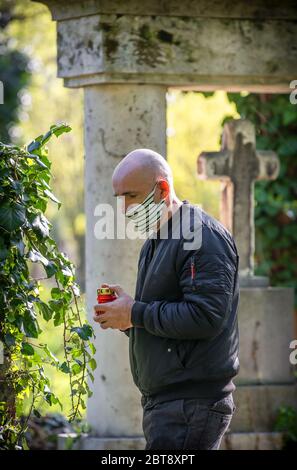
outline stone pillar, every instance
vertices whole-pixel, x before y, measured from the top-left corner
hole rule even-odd
[[[111,180],[113,170],[124,155],[135,148],[149,147],[165,155],[166,133],[166,87],[154,85],[113,84],[85,87],[85,147],[86,151],[85,172],[85,208],[87,220],[86,241],[86,291],[89,321],[93,323],[93,306],[96,302],[96,289],[103,281],[121,284],[130,295],[134,296],[138,253],[143,242],[139,240],[133,241],[127,239],[99,240],[95,238],[94,227],[99,218],[93,215],[96,205],[100,203],[107,203],[115,205],[116,199],[113,195]],[[96,357],[98,367],[95,372],[94,394],[88,401],[87,414],[88,420],[97,436],[102,437],[136,436],[142,434],[141,419],[140,393],[133,383],[129,365],[128,338],[124,333],[117,330],[103,330],[95,325],[97,350]]]

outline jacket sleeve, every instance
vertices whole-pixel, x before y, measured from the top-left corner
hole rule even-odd
[[[202,253],[198,250],[189,252],[178,274],[182,297],[180,301],[175,302],[163,300],[148,302],[137,301],[132,305],[131,320],[133,326],[145,328],[149,333],[163,337],[183,339],[206,339],[214,337],[223,329],[230,313],[238,267],[238,256],[230,257],[222,253]],[[194,266],[194,274],[190,265]]]

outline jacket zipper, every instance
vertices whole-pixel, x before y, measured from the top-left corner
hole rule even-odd
[[[195,271],[196,273],[195,269],[194,256],[191,256],[191,286],[192,290],[195,290],[194,280],[195,276]]]

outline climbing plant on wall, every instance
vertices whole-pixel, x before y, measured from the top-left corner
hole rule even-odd
[[[85,409],[85,397],[92,394],[87,382],[88,376],[93,381],[92,371],[97,367],[94,357],[95,349],[92,340],[94,333],[90,324],[82,322],[78,299],[80,295],[79,288],[75,280],[75,268],[64,252],[59,251],[56,243],[51,237],[51,225],[45,214],[49,200],[61,205],[52,192],[50,187],[51,165],[48,155],[46,144],[53,135],[57,137],[71,129],[68,125],[53,125],[45,135],[41,135],[24,148],[0,143],[0,340],[1,351],[0,370],[0,449],[26,448],[25,432],[31,412],[39,416],[38,403],[44,399],[49,405],[60,403],[60,398],[53,393],[50,380],[44,369],[46,363],[69,375],[71,402],[70,422],[81,415],[81,410]],[[40,318],[52,323],[54,328],[63,325],[63,333],[60,338],[64,348],[64,360],[58,360],[47,345],[39,339],[42,332],[39,322]],[[42,286],[49,278],[54,282],[49,300],[45,301],[42,296]],[[31,403],[29,414],[25,422],[21,419],[24,409],[24,399],[28,395]],[[32,267],[37,264],[43,268],[44,276],[37,278],[32,274]]]
[[[279,156],[281,166],[280,173],[277,179],[273,181],[258,181],[255,186],[255,197],[256,205],[255,210],[256,240],[256,270],[258,274],[269,276],[272,285],[295,287],[297,293],[297,254],[296,250],[297,238],[297,105],[291,104],[288,94],[246,94],[228,93],[229,101],[234,102],[241,117],[249,119],[256,125],[256,140],[257,148],[274,150]]]

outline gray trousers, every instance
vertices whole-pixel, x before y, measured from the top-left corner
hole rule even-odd
[[[142,396],[141,399],[141,404],[143,408],[143,415],[142,426],[146,444],[145,450],[218,450],[220,446],[223,435],[227,431],[236,407],[234,404],[232,392],[226,397],[218,400],[203,398],[189,398],[173,400],[160,403],[154,403],[152,399]]]

